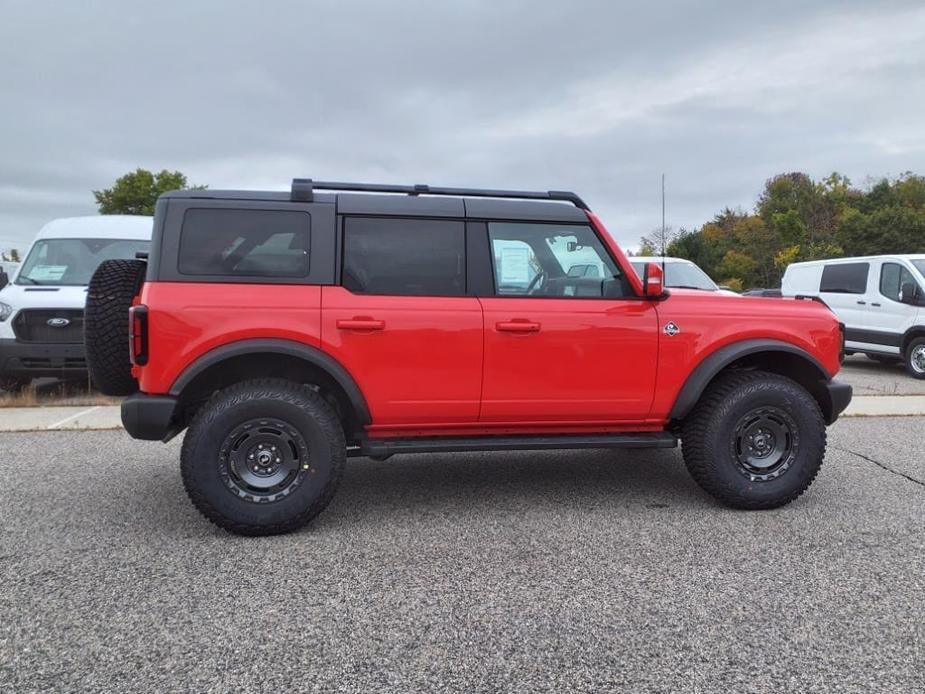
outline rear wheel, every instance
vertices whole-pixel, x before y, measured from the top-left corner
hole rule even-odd
[[[184,484],[192,501],[199,511],[215,524],[229,531],[244,535],[268,535],[289,532],[306,524],[321,512],[332,498],[343,472],[346,456],[346,447],[342,428],[332,408],[318,393],[306,386],[279,379],[261,379],[241,383],[219,392],[197,412],[184,441],[181,457],[181,468]]]
[[[920,379],[925,379],[925,338],[920,337],[912,340],[908,346],[905,355],[905,364],[908,372],[914,377]]]
[[[144,281],[147,266],[143,260],[107,260],[100,264],[89,283],[85,315],[85,340],[87,364],[93,384],[105,395],[130,395],[138,390],[138,383],[132,375],[129,354],[129,310]]]
[[[724,504],[742,509],[771,509],[787,504],[804,492],[816,476],[824,458],[826,439],[825,425],[817,403],[807,391],[790,379],[767,372],[752,371],[724,374],[711,384],[683,426],[682,435],[683,457],[690,474],[700,486]]]

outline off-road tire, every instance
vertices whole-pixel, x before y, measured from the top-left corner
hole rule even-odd
[[[144,281],[147,265],[143,260],[105,260],[95,272],[89,283],[85,313],[85,343],[87,364],[93,385],[104,394],[118,396],[130,395],[138,390],[138,384],[132,375],[129,353],[129,310]]]
[[[21,392],[30,384],[32,379],[10,374],[0,374],[0,391],[10,394],[17,394]]]
[[[762,371],[734,371],[717,378],[707,389],[691,414],[686,418],[682,428],[682,448],[685,465],[696,483],[722,503],[735,508],[752,510],[776,508],[788,504],[802,494],[814,480],[823,462],[826,444],[825,423],[817,402],[804,388],[789,378]],[[793,428],[789,441],[796,443],[788,466],[773,479],[757,479],[742,466],[737,455],[738,426],[742,419],[765,408],[789,418]]]
[[[244,381],[218,392],[198,410],[185,437],[181,454],[181,470],[184,486],[194,505],[206,518],[227,531],[248,536],[283,534],[302,527],[323,511],[333,496],[342,476],[346,459],[346,447],[343,429],[333,409],[317,392],[309,387],[282,379],[268,379]],[[305,463],[303,476],[291,490],[272,499],[249,493],[244,481],[236,475],[231,458],[246,458],[246,440],[237,452],[227,442],[243,429],[244,439],[265,429],[280,429],[292,439],[304,442],[304,451],[297,467],[301,470]],[[260,421],[255,428],[248,423]]]
[[[903,361],[907,371],[912,377],[919,379],[925,379],[925,369],[922,369],[919,355],[925,350],[925,337],[917,337],[911,341],[906,350]]]

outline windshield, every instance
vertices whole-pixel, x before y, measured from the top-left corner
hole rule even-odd
[[[150,242],[138,240],[112,239],[69,239],[57,238],[40,240],[35,243],[26,259],[16,280],[16,284],[23,285],[85,286],[100,263],[109,259],[134,259],[136,251],[148,251]]]
[[[664,286],[668,287],[697,289],[709,291],[717,291],[718,287],[703,270],[693,263],[665,262],[665,271]],[[642,280],[646,262],[632,262],[633,268]]]
[[[925,276],[925,260],[916,259],[911,261],[912,263],[924,278]]]

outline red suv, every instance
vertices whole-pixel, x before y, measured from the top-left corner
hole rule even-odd
[[[303,525],[323,510],[336,489],[348,455],[383,459],[395,453],[539,449],[675,447],[680,436],[686,465],[697,483],[727,505],[751,509],[776,508],[798,497],[815,478],[824,457],[826,428],[850,402],[851,387],[836,381],[843,341],[840,324],[824,304],[810,300],[742,299],[704,291],[663,288],[660,265],[651,263],[641,279],[597,218],[575,193],[323,183],[296,178],[289,193],[189,190],[166,194],[157,203],[152,248],[146,259],[104,262],[90,284],[86,316],[87,357],[94,380],[104,393],[128,395],[122,406],[123,425],[134,438],[167,441],[188,427],[181,454],[182,477],[192,501],[208,519],[242,535],[281,533]]]

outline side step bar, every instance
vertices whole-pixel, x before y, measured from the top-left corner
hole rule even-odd
[[[528,436],[433,437],[378,439],[362,439],[357,446],[348,448],[348,456],[386,457],[394,454],[419,453],[542,450],[610,448],[672,448],[677,446],[677,438],[669,432],[653,432],[649,433],[586,435]]]

